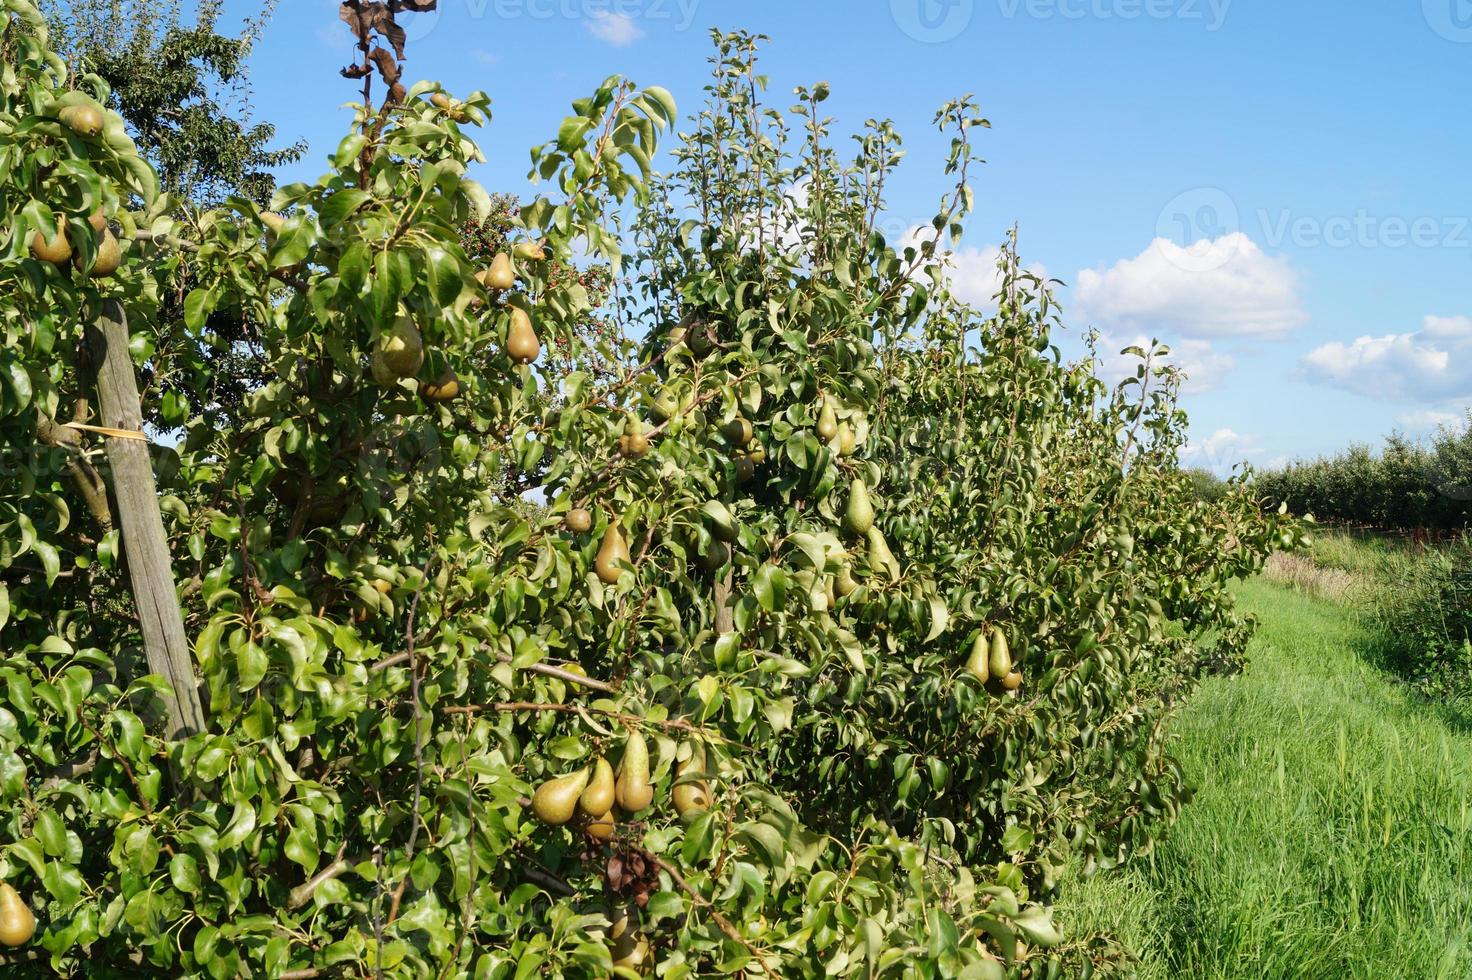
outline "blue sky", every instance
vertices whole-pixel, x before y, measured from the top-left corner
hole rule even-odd
[[[855,131],[868,116],[894,119],[911,153],[889,197],[893,228],[928,221],[942,189],[942,143],[929,128],[934,109],[948,97],[973,92],[995,128],[979,138],[987,162],[975,179],[978,208],[956,259],[958,277],[978,297],[991,288],[990,246],[1018,221],[1024,257],[1069,284],[1061,294],[1073,330],[1096,326],[1118,347],[1154,335],[1169,342],[1192,377],[1186,405],[1192,416],[1193,462],[1224,468],[1243,458],[1262,465],[1380,438],[1395,428],[1421,435],[1472,406],[1472,130],[1464,107],[1472,73],[1472,3],[1467,0],[1350,0],[1337,4],[1281,0],[748,0],[441,0],[437,14],[402,16],[411,31],[406,79],[439,78],[451,91],[487,90],[495,101],[495,123],[480,138],[490,162],[477,177],[493,189],[524,190],[528,147],[552,136],[569,103],[614,72],[671,89],[685,112],[699,103],[712,25],[767,33],[773,39],[762,59],[779,106],[795,84],[829,80],[838,132]],[[254,102],[286,139],[308,139],[310,155],[284,179],[315,178],[347,124],[352,87],[335,73],[352,55],[334,0],[291,0],[269,23],[253,61]],[[249,3],[229,0],[226,18],[246,15]]]

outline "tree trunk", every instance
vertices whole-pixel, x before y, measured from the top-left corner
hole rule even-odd
[[[165,699],[168,738],[180,739],[205,729],[205,718],[180,609],[148,446],[143,439],[106,437],[105,447],[110,466],[125,557],[150,671],[166,679],[174,693]],[[124,312],[119,301],[109,299],[86,333],[96,372],[101,426],[142,433],[139,389],[128,346],[129,336]]]

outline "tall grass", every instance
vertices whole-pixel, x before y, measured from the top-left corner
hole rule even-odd
[[[1419,699],[1371,664],[1376,638],[1349,608],[1258,580],[1241,587],[1242,601],[1264,621],[1245,675],[1210,680],[1181,715],[1179,753],[1199,792],[1172,833],[1154,854],[1117,872],[1065,886],[1063,913],[1072,929],[1112,931],[1137,953],[1143,980],[1352,980],[1465,980],[1472,975],[1472,731],[1454,716]]]

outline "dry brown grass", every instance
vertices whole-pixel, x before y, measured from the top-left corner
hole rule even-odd
[[[1340,568],[1329,568],[1316,564],[1310,556],[1300,554],[1276,553],[1269,558],[1263,574],[1269,580],[1290,586],[1304,593],[1335,601],[1350,601],[1366,584],[1359,575]]]

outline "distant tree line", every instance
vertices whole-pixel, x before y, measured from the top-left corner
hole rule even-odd
[[[1465,426],[1444,428],[1428,442],[1413,441],[1399,434],[1389,437],[1379,452],[1367,445],[1355,445],[1340,454],[1292,464],[1256,477],[1257,494],[1274,507],[1285,501],[1294,513],[1312,515],[1322,522],[1361,525],[1390,529],[1455,531],[1472,527],[1472,411]]]

